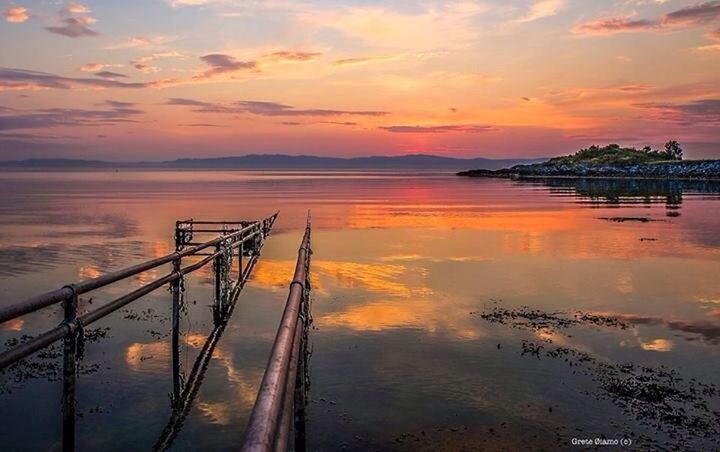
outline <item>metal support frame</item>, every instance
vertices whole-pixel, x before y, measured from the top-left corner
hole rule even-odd
[[[176,222],[175,235],[175,252],[92,279],[64,286],[59,289],[36,296],[19,303],[0,309],[0,323],[4,322],[58,303],[62,303],[65,318],[61,324],[15,347],[0,353],[0,370],[22,359],[59,340],[63,339],[63,370],[62,429],[63,451],[75,450],[76,391],[77,360],[82,358],[82,332],[84,327],[104,317],[169,283],[172,296],[171,314],[172,324],[172,363],[173,374],[171,402],[174,408],[181,404],[185,390],[180,372],[179,337],[179,318],[183,306],[184,276],[198,270],[212,261],[216,269],[216,285],[215,290],[219,319],[226,322],[231,312],[234,302],[248,277],[258,257],[262,242],[273,225],[278,213],[259,221],[246,221],[230,223],[238,227],[207,230],[194,228],[194,224],[223,224],[219,222],[197,222],[190,220]],[[169,263],[172,263],[172,272],[82,315],[78,315],[78,301],[80,295]],[[230,272],[232,253],[237,247],[240,251],[238,278],[231,290]],[[202,232],[221,232],[221,235],[201,243],[193,243],[193,234]],[[248,241],[254,250],[246,266],[242,267],[242,254]],[[182,268],[182,258],[198,256],[203,258]],[[201,252],[210,247],[215,250],[211,253]]]

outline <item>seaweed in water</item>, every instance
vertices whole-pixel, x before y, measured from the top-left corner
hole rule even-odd
[[[597,385],[596,391],[589,393],[599,400],[607,400],[622,410],[623,414],[643,426],[665,434],[669,440],[662,445],[653,438],[642,435],[643,442],[651,449],[684,450],[693,445],[695,441],[720,437],[720,412],[711,409],[708,402],[719,395],[717,386],[694,379],[685,379],[675,370],[664,367],[648,367],[627,363],[621,364],[599,359],[586,352],[563,346],[554,346],[552,339],[543,339],[542,344],[523,339],[521,354],[540,359],[544,357],[561,359],[570,367],[583,367],[585,372]],[[592,313],[577,312],[571,316],[558,312],[547,313],[525,307],[514,310],[494,306],[479,315],[487,321],[534,331],[558,330],[583,325],[589,325],[625,329],[629,326],[620,319]]]
[[[59,381],[62,377],[62,367],[63,345],[59,342],[42,349],[37,353],[10,365],[0,371],[0,393],[10,393],[25,381],[37,379],[45,379],[49,381]],[[83,343],[94,343],[109,337],[110,327],[103,327],[83,330]],[[95,363],[85,363],[80,359],[77,370],[79,375],[88,375],[100,371],[100,365]],[[18,338],[10,338],[5,343],[5,348],[12,348],[32,340],[33,336],[23,335]]]

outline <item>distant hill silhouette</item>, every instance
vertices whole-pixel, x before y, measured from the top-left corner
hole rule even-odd
[[[423,170],[427,169],[446,170],[457,170],[469,168],[492,169],[506,168],[520,164],[529,164],[544,161],[544,158],[528,159],[498,159],[476,158],[466,159],[420,154],[397,156],[377,156],[346,158],[299,155],[299,156],[276,154],[251,154],[243,156],[208,158],[185,158],[161,162],[110,162],[95,160],[65,159],[31,159],[15,161],[0,161],[0,168],[49,169],[75,168],[90,169],[140,168],[195,169],[408,169]]]

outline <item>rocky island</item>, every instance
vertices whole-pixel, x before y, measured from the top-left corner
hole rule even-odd
[[[500,170],[486,170],[480,169],[458,172],[458,176],[513,178],[541,178],[566,177],[587,178],[591,177],[604,178],[690,179],[720,180],[720,160],[683,160],[682,149],[676,141],[668,141],[663,151],[653,150],[649,146],[639,149],[612,144],[603,147],[595,146],[580,150],[574,154],[550,159],[542,163],[518,165]]]

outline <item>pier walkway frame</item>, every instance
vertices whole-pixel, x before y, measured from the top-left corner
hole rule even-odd
[[[87,280],[67,285],[0,309],[0,324],[55,305],[62,305],[63,321],[57,326],[0,353],[0,371],[62,339],[63,349],[62,446],[65,451],[75,450],[76,390],[77,365],[84,347],[83,328],[164,286],[169,286],[172,298],[171,311],[172,372],[171,415],[168,423],[153,447],[156,451],[169,448],[178,433],[198,391],[214,349],[231,317],[238,297],[260,256],[260,251],[278,216],[277,212],[258,221],[206,221],[189,219],[176,222],[174,235],[175,252]],[[305,450],[305,398],[308,382],[308,331],[310,323],[310,289],[309,278],[311,225],[309,214],[286,304],[270,357],[242,446],[245,451],[288,450],[290,431],[294,430],[293,448],[300,451]],[[201,349],[188,378],[184,379],[180,372],[179,321],[184,302],[185,276],[211,264],[214,277],[213,315],[214,327]],[[168,264],[173,267],[169,273],[83,314],[79,313],[78,304],[80,296]],[[213,238],[200,241],[197,237],[213,233]],[[235,257],[237,274],[231,274]]]

